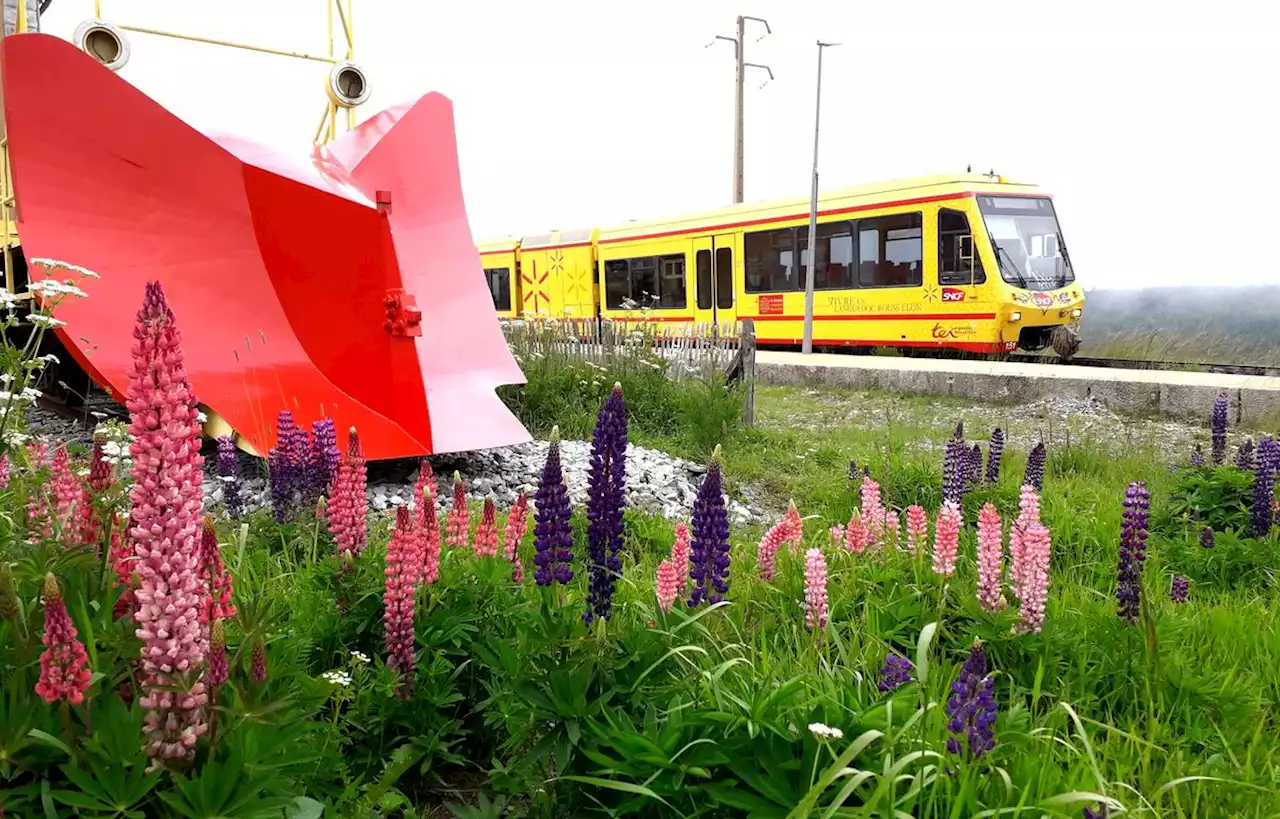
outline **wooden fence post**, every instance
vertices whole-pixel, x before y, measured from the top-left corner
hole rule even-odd
[[[746,393],[744,402],[743,419],[744,425],[749,428],[754,426],[754,415],[756,372],[756,339],[754,319],[746,319],[742,322],[740,336],[740,351],[743,371],[742,376],[745,383]]]

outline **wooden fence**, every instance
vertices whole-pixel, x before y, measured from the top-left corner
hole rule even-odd
[[[754,422],[754,397],[756,374],[756,347],[754,322],[750,320],[718,324],[702,323],[619,322],[604,320],[567,319],[556,321],[530,320],[504,320],[501,325],[508,344],[517,356],[562,356],[618,371],[657,366],[657,360],[665,360],[667,376],[679,382],[688,379],[711,381],[723,378],[729,383],[740,383],[744,389],[744,421],[749,426]]]

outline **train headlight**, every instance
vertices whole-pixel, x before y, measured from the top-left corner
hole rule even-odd
[[[1015,311],[1010,314],[1010,320],[1013,322],[1017,322],[1021,320],[1021,315],[1020,311]]]
[[[1078,308],[1072,311],[1072,318],[1080,318],[1082,315],[1082,310]]]

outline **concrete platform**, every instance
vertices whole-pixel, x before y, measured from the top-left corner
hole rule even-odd
[[[864,355],[813,354],[790,352],[757,351],[757,381],[764,384],[894,390],[912,393],[950,395],[998,403],[1027,403],[1053,394],[1095,398],[1116,412],[1159,414],[1186,420],[1208,422],[1216,394],[1226,392],[1231,402],[1233,424],[1280,424],[1280,378],[1271,377],[1156,370],[1115,369],[1064,365],[1040,365],[997,361],[933,359]]]

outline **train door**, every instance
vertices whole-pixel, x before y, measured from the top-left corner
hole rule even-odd
[[[695,281],[694,286],[694,317],[696,322],[721,324],[734,322],[736,318],[734,276],[736,257],[736,235],[724,234],[693,239]]]

